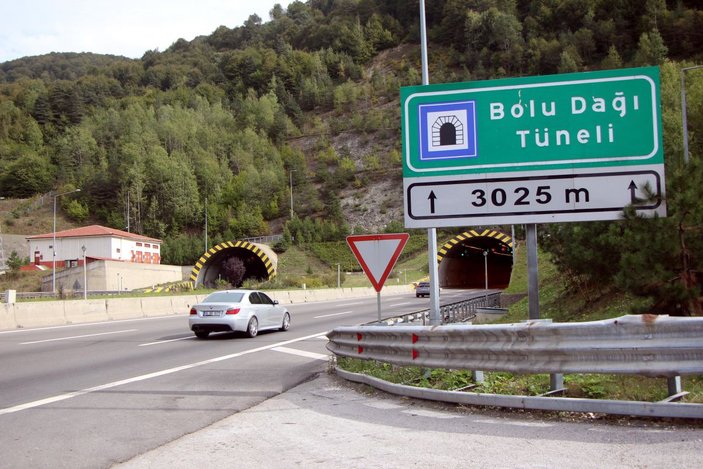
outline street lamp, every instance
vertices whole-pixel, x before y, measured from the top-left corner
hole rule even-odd
[[[684,163],[688,163],[689,158],[688,143],[688,134],[686,100],[685,73],[686,72],[691,70],[703,68],[703,65],[696,66],[688,67],[681,69],[681,89],[682,111],[683,136],[684,158]]]
[[[293,208],[293,190],[292,173],[298,171],[296,170],[290,170],[289,173],[290,194],[290,213],[291,221],[293,218],[294,211]]]
[[[86,246],[84,245],[83,244],[82,248],[84,264],[84,285],[83,283],[84,289],[83,293],[84,292],[83,296],[86,301],[87,299],[87,263],[86,250]]]
[[[55,294],[56,292],[56,275],[55,271],[56,267],[56,218],[57,198],[61,196],[77,192],[80,192],[80,189],[74,189],[76,190],[68,191],[63,193],[57,194],[53,196],[53,233],[52,256],[52,293]]]
[[[483,251],[484,261],[484,269],[485,291],[485,299],[487,303],[488,287],[488,265],[487,260],[489,252],[487,249]]]

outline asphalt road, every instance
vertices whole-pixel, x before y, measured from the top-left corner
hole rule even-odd
[[[700,467],[703,450],[703,428],[662,421],[604,418],[583,414],[547,414],[468,407],[410,399],[374,391],[364,386],[352,386],[347,382],[328,373],[320,373],[316,378],[193,434],[188,435],[119,465],[113,469],[190,469],[195,467],[288,469],[294,468],[394,469],[423,468],[461,469],[472,468],[503,469],[525,468],[585,469],[624,468],[663,469]]]
[[[325,347],[325,333],[338,325],[352,325],[371,321],[377,318],[376,297],[335,301],[288,305],[293,318],[291,329],[286,332],[262,333],[252,340],[240,334],[216,334],[206,341],[195,339],[187,327],[187,316],[108,322],[104,323],[0,332],[0,466],[4,468],[101,468],[125,461],[234,414],[250,408],[307,380],[326,369],[329,354]],[[381,297],[385,316],[427,308],[428,301],[407,294]],[[468,291],[443,292],[442,302],[450,302],[466,296]]]

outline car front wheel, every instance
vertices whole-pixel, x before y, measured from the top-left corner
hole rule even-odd
[[[284,315],[281,327],[280,326],[280,331],[286,331],[289,329],[290,325],[290,314],[286,312]]]
[[[249,322],[247,328],[246,332],[249,337],[252,338],[256,336],[258,332],[258,321],[256,317],[252,317]]]
[[[207,331],[197,331],[195,332],[194,332],[197,338],[201,339],[205,339],[208,338],[209,334],[209,332]]]

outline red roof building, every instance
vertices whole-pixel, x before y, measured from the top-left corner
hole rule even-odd
[[[138,263],[160,264],[161,260],[160,251],[161,240],[120,230],[97,225],[93,225],[73,229],[36,235],[27,237],[30,261],[34,265],[52,266],[54,261],[52,254],[53,250],[57,267],[69,267],[82,265],[84,260],[95,260],[99,259]]]

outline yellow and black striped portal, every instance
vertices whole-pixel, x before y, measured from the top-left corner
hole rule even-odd
[[[453,238],[442,246],[438,251],[437,259],[438,263],[441,263],[443,259],[451,249],[471,238],[480,237],[486,237],[495,239],[506,245],[512,252],[513,246],[513,241],[511,237],[506,234],[496,230],[485,229],[480,233],[474,230],[467,231]]]
[[[192,270],[190,278],[195,286],[206,285],[213,279],[217,278],[223,262],[231,257],[239,257],[244,261],[247,271],[245,278],[255,277],[267,280],[275,276],[276,272],[274,264],[267,254],[260,248],[254,244],[246,241],[227,241],[212,247],[199,258]]]
[[[462,289],[483,288],[502,289],[507,287],[510,281],[513,261],[512,253],[513,249],[513,238],[497,230],[485,229],[483,230],[469,230],[451,239],[440,248],[437,255],[439,282],[441,287]]]

